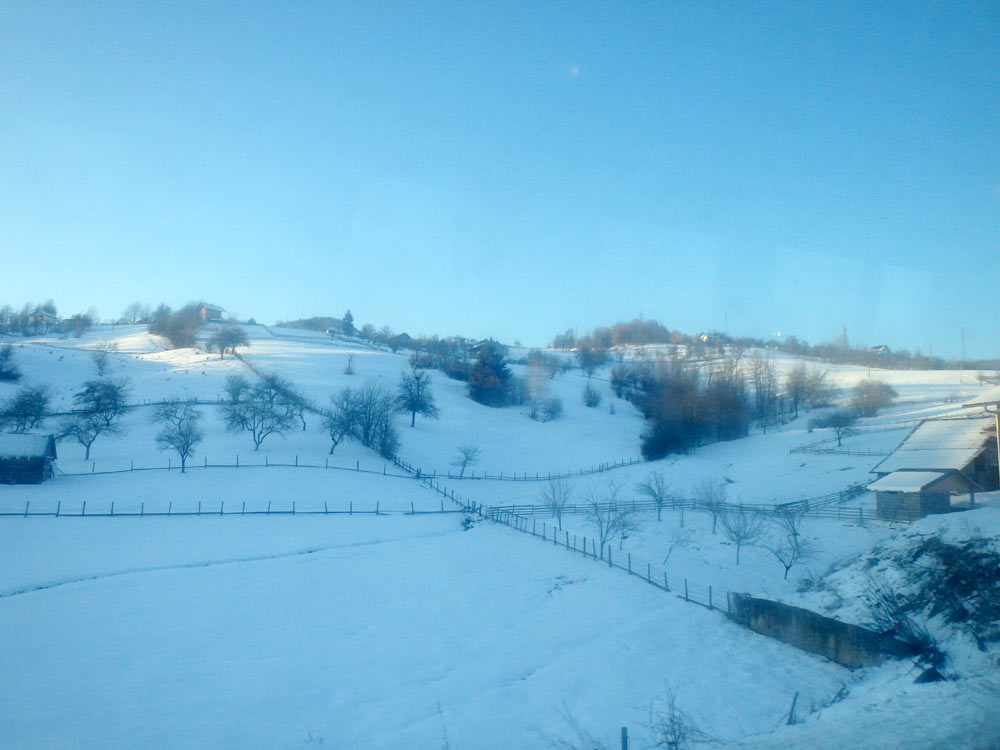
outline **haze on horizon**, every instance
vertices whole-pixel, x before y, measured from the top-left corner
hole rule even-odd
[[[903,347],[958,358],[963,327],[968,357],[998,356],[1000,321],[992,314],[1000,260],[1000,6],[915,3],[890,7],[844,4],[583,6],[565,3],[393,5],[300,3],[269,7],[248,3],[201,6],[11,2],[0,8],[0,213],[5,271],[0,304],[54,299],[65,314],[95,305],[107,319],[133,301],[178,305],[199,297],[263,322],[353,311],[356,319],[417,334],[454,333],[541,345],[566,328],[587,329],[642,315],[684,332],[726,328],[730,334],[769,337],[779,330],[816,343],[834,339],[845,325],[852,342]]]

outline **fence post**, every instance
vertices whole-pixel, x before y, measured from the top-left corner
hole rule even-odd
[[[56,517],[59,517],[60,513],[61,505],[61,501],[57,501]]]
[[[627,727],[621,727],[621,750],[628,750],[629,746],[628,733]]]
[[[328,463],[328,456],[325,457],[324,468],[327,469],[329,468]]]
[[[133,471],[134,471],[134,459],[130,460],[130,472]]]
[[[24,513],[24,517],[27,517],[28,515],[30,505],[30,501],[27,501],[26,504]],[[112,510],[113,508],[113,502],[112,504]]]
[[[863,510],[860,506],[858,510],[859,512],[859,522],[861,526],[864,526],[864,523]]]
[[[114,501],[111,502],[110,514],[113,518],[114,514]],[[26,506],[25,516],[27,516],[27,508]]]
[[[295,460],[295,464],[294,464],[297,468],[298,464],[298,456],[296,453]]]
[[[168,514],[166,515],[170,516],[172,511],[172,502],[171,500],[168,504]]]
[[[222,516],[224,515],[224,501],[220,501],[220,510],[219,515]]]
[[[376,506],[376,510],[375,514],[378,515],[379,515],[379,501],[377,501]]]
[[[647,563],[647,580],[650,584],[651,582],[651,567],[649,563]]]
[[[245,515],[245,511],[246,501],[242,501],[241,515]]]
[[[359,460],[356,460],[356,472],[360,472],[360,464]]]
[[[610,546],[608,548],[609,553],[608,562],[609,567],[613,567],[612,560],[612,550]]]
[[[713,606],[712,587],[710,584],[708,588],[709,592],[709,609],[713,609]]]
[[[632,568],[631,553],[628,553],[628,571],[630,575],[632,572]]]
[[[92,474],[95,473],[96,469],[96,462],[92,462]]]
[[[669,592],[670,591],[668,581],[667,573],[665,571],[664,573],[664,587],[667,592]]]
[[[689,601],[688,594],[688,582],[686,578],[684,580],[684,595],[685,601]]]
[[[265,467],[269,467],[269,462],[268,457],[265,453]]]
[[[239,456],[237,453],[236,458],[236,467],[239,468]]]
[[[292,506],[292,515],[295,515],[296,511],[296,503],[293,499]]]
[[[144,516],[144,502],[141,502],[140,507],[140,515],[141,517]]]
[[[413,501],[411,501],[411,515],[415,514],[414,505]]]
[[[201,514],[202,506],[202,501],[198,501],[198,508],[197,513],[200,517]]]
[[[266,513],[268,516],[270,513],[271,505],[271,501],[268,501]]]

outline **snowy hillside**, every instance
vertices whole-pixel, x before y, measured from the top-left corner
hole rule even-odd
[[[90,350],[114,346],[107,377],[129,379],[131,409],[122,436],[100,436],[86,461],[81,444],[60,441],[57,476],[42,484],[1,487],[0,519],[0,632],[8,646],[0,657],[0,701],[7,709],[0,745],[21,748],[190,747],[286,748],[303,746],[483,748],[585,746],[573,726],[612,748],[621,726],[629,726],[635,748],[652,744],[649,707],[670,690],[699,729],[726,747],[995,747],[1000,738],[997,650],[940,630],[954,681],[914,686],[914,664],[899,661],[855,671],[749,631],[725,617],[574,552],[476,517],[360,444],[344,441],[333,452],[316,414],[305,413],[306,428],[268,437],[257,452],[246,433],[227,432],[214,404],[231,374],[279,373],[321,408],[341,389],[375,381],[394,391],[410,352],[392,353],[306,331],[250,326],[242,360],[197,349],[168,350],[140,327],[95,327],[80,339],[40,338],[14,342],[22,383],[0,385],[0,401],[24,385],[49,385],[58,411],[71,409],[73,392],[97,374]],[[650,463],[637,462],[643,420],[636,408],[612,394],[607,366],[588,378],[578,369],[556,376],[547,385],[565,406],[561,418],[542,423],[528,418],[527,407],[488,408],[468,399],[466,384],[428,370],[440,419],[400,419],[401,458],[450,492],[487,506],[542,504],[548,474],[562,474],[575,502],[616,492],[622,504],[642,497],[638,486],[661,474],[672,495],[690,499],[705,482],[724,488],[728,502],[769,505],[830,495],[871,479],[870,471],[920,418],[954,412],[980,389],[969,371],[870,371],[900,392],[896,405],[865,421],[838,453],[791,452],[830,433],[807,427],[813,412],[780,426]],[[870,625],[857,597],[862,575],[893,549],[897,568],[914,538],[937,534],[951,540],[1000,533],[991,509],[927,519],[906,529],[870,521],[873,496],[865,492],[833,505],[843,517],[806,516],[800,532],[811,553],[786,573],[768,545],[774,526],[740,554],[707,514],[673,508],[635,513],[628,531],[609,541],[613,551],[676,581],[776,599]],[[149,403],[175,397],[200,400],[205,437],[183,475],[156,443]],[[582,514],[537,515],[537,524],[574,540],[595,534],[592,521]],[[840,394],[870,375],[867,367],[822,366]],[[462,444],[480,448],[480,459],[459,479],[453,461]],[[601,406],[588,409],[580,396],[588,383],[602,392]],[[776,354],[775,368],[785,374],[798,360]]]

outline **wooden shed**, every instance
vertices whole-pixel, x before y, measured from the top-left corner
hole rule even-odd
[[[215,305],[207,304],[202,304],[199,310],[199,315],[203,321],[221,321],[225,312],[224,308]]]
[[[57,456],[54,435],[30,435],[2,433],[0,437],[0,483],[9,484],[37,484],[53,476],[55,463]]]
[[[905,471],[896,471],[877,480],[867,487],[876,494],[876,512],[880,519],[892,521],[898,520],[911,521],[930,514],[951,512],[951,492],[969,492],[969,481],[957,472]]]

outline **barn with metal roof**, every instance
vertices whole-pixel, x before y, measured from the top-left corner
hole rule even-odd
[[[931,513],[949,512],[951,493],[970,493],[998,488],[996,441],[993,420],[974,417],[932,419],[921,422],[892,454],[871,469],[879,478],[868,487],[876,493],[876,509],[880,517],[890,520],[918,518]]]

